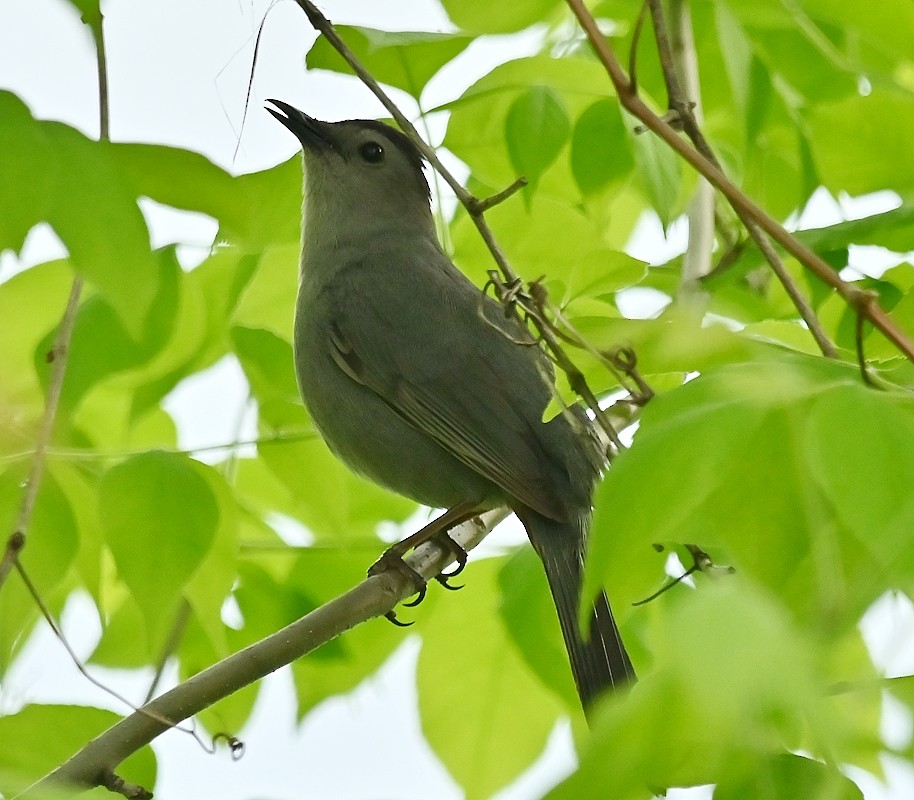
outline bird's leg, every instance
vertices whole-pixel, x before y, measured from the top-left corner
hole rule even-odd
[[[427,583],[423,577],[403,561],[403,554],[432,539],[436,539],[456,554],[459,566],[452,574],[458,574],[466,560],[466,553],[447,535],[447,531],[469,519],[478,511],[477,504],[466,502],[453,507],[415,533],[389,548],[382,555],[368,570],[368,576],[377,575],[392,569],[404,575],[415,585],[418,599],[403,605],[416,606],[424,599]],[[392,611],[385,615],[394,624],[403,625],[396,618],[396,614]],[[441,535],[446,539],[446,543],[441,541]],[[447,575],[443,583],[446,585]]]

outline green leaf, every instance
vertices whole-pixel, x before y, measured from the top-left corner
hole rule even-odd
[[[853,194],[862,194],[879,189],[894,189],[904,194],[914,190],[914,157],[905,132],[914,126],[914,96],[909,92],[875,88],[868,96],[854,95],[842,100],[813,107],[806,115],[815,162],[824,186],[834,194],[843,191]],[[876,153],[891,154],[890,158],[873,157]]]
[[[568,294],[587,293],[590,286],[597,290],[602,282],[604,287],[625,285],[637,275],[643,274],[643,264],[606,246],[603,239],[604,227],[572,204],[539,194],[535,202],[525,205],[514,198],[487,211],[486,218],[509,262],[518,273],[530,281],[544,276],[551,282],[558,282],[561,290],[553,293],[552,299],[558,302]],[[463,268],[473,282],[482,287],[486,280],[483,270],[491,267],[491,256],[468,216],[462,214],[452,225],[452,256],[456,264]]]
[[[298,713],[300,718],[328,697],[351,691],[378,670],[402,642],[402,638],[394,633],[386,621],[377,619],[356,627],[304,657],[293,662],[292,669],[299,704]],[[285,585],[311,598],[317,603],[325,603],[363,580],[366,568],[372,557],[368,548],[358,548],[348,552],[337,549],[308,548],[302,551],[296,560]]]
[[[59,606],[63,598],[58,596],[56,591],[66,579],[79,547],[79,533],[71,506],[52,473],[45,472],[26,531],[26,545],[19,556],[19,560],[31,581],[49,607],[54,608]],[[34,600],[18,576],[14,575],[4,585],[3,600],[0,604],[0,675],[4,674],[10,663],[10,655],[24,645],[32,625],[38,617],[38,609]],[[0,530],[11,532],[16,531],[26,482],[28,462],[20,462],[9,467],[0,474]]]
[[[87,24],[92,24],[96,21],[101,19],[100,4],[101,0],[68,0],[68,2],[76,8],[80,12],[83,22]]]
[[[233,324],[249,328],[260,328],[270,331],[290,343],[293,338],[293,322],[298,283],[300,244],[269,248],[264,252],[250,278],[242,289],[232,317]]]
[[[494,4],[485,0],[442,0],[442,5],[453,23],[463,31],[478,33],[508,33],[520,30],[540,22],[559,5],[559,0],[519,0],[515,2]]]
[[[575,123],[571,145],[571,164],[574,177],[582,193],[589,194],[602,188],[611,181],[621,178],[632,170],[634,162],[618,103],[615,99],[606,98],[598,101],[587,108]]]
[[[22,102],[13,94],[0,91],[0,115],[5,123],[0,128],[0,172],[6,177],[0,185],[0,203],[7,211],[0,222],[0,248],[20,249],[27,231],[38,222],[48,221],[69,250],[71,264],[109,299],[132,338],[142,335],[157,288],[157,269],[150,251],[148,231],[132,191],[109,143],[92,141],[74,129],[60,123],[35,120]]]
[[[447,63],[457,56],[473,41],[473,37],[456,34],[406,31],[402,32],[391,32],[362,27],[336,26],[336,31],[359,60],[378,82],[404,90],[418,100],[428,81]],[[321,34],[306,56],[306,68],[311,69],[325,69],[351,75],[352,70],[335,48]]]
[[[426,601],[435,601],[433,608],[423,608],[422,646],[418,667],[419,704],[423,734],[470,799],[488,797],[517,777],[540,754],[562,708],[552,693],[547,691],[531,673],[505,634],[498,612],[497,578],[503,562],[500,558],[473,563],[465,573],[473,591],[441,599],[440,592]]]
[[[67,760],[96,736],[120,721],[118,714],[105,710],[80,706],[31,704],[15,714],[0,717],[0,738],[5,744],[0,750],[0,785],[4,794],[10,796],[17,794]],[[118,775],[128,781],[147,788],[153,787],[156,776],[156,764],[152,749],[146,745],[117,766]],[[99,791],[90,796],[100,796]]]
[[[502,597],[499,612],[509,635],[520,650],[527,664],[542,682],[555,692],[571,712],[576,712],[580,702],[574,686],[567,653],[563,644],[555,608],[546,579],[542,563],[531,547],[522,547],[505,564],[497,576]]]
[[[602,703],[592,721],[593,735],[584,747],[578,772],[547,796],[552,800],[587,797],[643,798],[647,787],[696,786],[722,779],[749,781],[763,763],[789,749],[801,749],[841,762],[861,723],[859,719],[843,716],[827,691],[828,682],[816,669],[820,655],[816,640],[794,625],[775,592],[770,594],[736,575],[712,584],[702,584],[699,591],[667,593],[665,601],[653,609],[650,637],[656,663],[629,694],[612,696]],[[871,738],[876,750],[881,746],[875,736]]]
[[[72,272],[65,261],[56,261],[33,267],[0,284],[0,319],[15,320],[15,324],[0,325],[0,410],[0,452],[15,452],[29,448],[32,430],[24,431],[21,421],[35,419],[43,411],[43,393],[36,367],[39,363],[43,378],[51,369],[43,352],[38,358],[38,348],[60,321],[73,279]]]
[[[334,456],[323,442],[316,438],[309,441],[279,441],[260,444],[259,452],[269,470],[285,487],[293,501],[297,517],[321,540],[333,538],[343,541],[351,541],[374,535],[378,523],[383,520],[401,521],[416,508],[415,503],[381,488],[354,474]]]
[[[251,174],[233,177],[198,153],[160,145],[130,144],[111,144],[111,153],[136,196],[145,196],[172,207],[206,213],[220,222],[219,238],[240,246],[246,253],[257,252],[270,245],[300,242],[302,169],[300,156],[296,156],[274,168]]]
[[[255,396],[262,400],[277,399],[301,408],[301,402],[295,375],[292,347],[290,343],[269,330],[236,326],[231,329],[232,344]],[[299,409],[297,415],[300,421],[304,423],[304,416]]]
[[[158,274],[156,295],[153,299],[142,335],[135,338],[114,304],[101,295],[89,296],[80,306],[74,327],[65,380],[61,396],[61,406],[71,408],[78,405],[88,391],[104,379],[150,363],[156,355],[162,353],[163,364],[166,371],[187,358],[191,350],[183,339],[177,337],[175,329],[179,327],[192,347],[198,340],[198,332],[192,329],[194,320],[193,312],[176,327],[179,310],[186,302],[184,295],[184,275],[174,256],[173,248],[154,253],[153,263]],[[36,354],[36,362],[50,344],[50,339]],[[175,359],[168,350],[169,343],[174,347]]]
[[[508,113],[519,96],[532,87],[549,87],[559,96],[568,116],[577,116],[597,99],[608,97],[610,91],[605,72],[596,61],[580,58],[559,59],[540,55],[508,62],[497,67],[468,88],[459,99],[444,107],[451,111],[444,146],[466,163],[475,177],[490,186],[501,189],[510,184],[518,177],[509,154],[505,137]],[[580,192],[569,178],[566,193],[570,201],[579,202]],[[549,174],[558,171],[559,165],[555,165]]]
[[[588,590],[605,583],[623,610],[633,600],[652,594],[663,579],[660,560],[652,553],[651,544],[696,542],[780,595],[797,616],[833,636],[856,624],[865,608],[877,597],[888,576],[903,587],[914,583],[914,565],[903,531],[914,527],[914,503],[895,477],[913,468],[907,444],[914,435],[914,404],[908,397],[865,388],[852,368],[816,359],[784,356],[714,370],[648,404],[632,448],[617,459],[599,489],[588,571]]]
[[[222,620],[222,608],[225,599],[229,594],[237,577],[239,512],[237,500],[223,476],[214,469],[198,462],[191,461],[187,464],[205,480],[213,497],[218,505],[218,523],[210,546],[205,557],[185,586],[184,594],[195,614],[196,620],[213,643],[220,656],[225,656],[229,652]]]
[[[791,754],[781,754],[762,760],[751,774],[744,774],[718,782],[713,795],[714,800],[740,800],[750,797],[754,800],[789,800],[800,797],[810,800],[863,800],[864,796],[860,788],[836,768],[802,756]]]
[[[506,119],[505,138],[513,167],[533,185],[557,157],[568,138],[571,127],[567,113],[557,93],[547,86],[533,86],[518,96],[509,108]]]
[[[133,457],[110,469],[103,478],[99,493],[100,514],[105,536],[119,573],[139,605],[150,631],[157,632],[170,621],[182,592],[193,574],[199,568],[210,549],[219,521],[219,509],[212,491],[197,469],[187,458],[162,452],[150,452]]]
[[[647,196],[652,206],[659,216],[664,228],[670,224],[676,210],[681,187],[681,160],[667,145],[650,131],[633,137],[634,152],[638,173]]]

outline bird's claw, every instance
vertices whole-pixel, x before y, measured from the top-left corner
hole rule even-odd
[[[425,599],[427,592],[427,581],[403,560],[401,550],[396,546],[387,550],[368,570],[368,576],[379,575],[392,569],[408,578],[416,589],[416,599],[402,603],[407,607],[416,607]],[[464,570],[468,558],[466,550],[454,541],[445,531],[434,538],[439,544],[453,554],[457,566],[449,572],[443,572],[436,576],[435,580],[446,589],[453,591],[461,589],[464,585],[452,585],[449,581]],[[393,609],[383,616],[399,627],[407,627],[414,624],[401,622],[397,617]]]
[[[406,577],[414,585],[417,595],[416,599],[409,602],[404,602],[403,605],[409,607],[415,607],[423,601],[427,592],[427,582],[422,576],[403,561],[401,553],[395,548],[390,548],[382,554],[380,558],[368,569],[368,577],[379,575],[391,570],[398,572]],[[404,623],[398,619],[395,612],[391,610],[384,615],[387,620],[399,627],[407,627],[413,624],[412,622]]]
[[[416,598],[408,602],[403,602],[402,605],[409,607],[416,607],[425,599],[427,591],[427,583],[423,580],[417,591]]]
[[[403,622],[399,620],[394,610],[390,610],[384,614],[384,617],[390,622],[396,626],[401,627],[408,627],[412,626],[415,622]]]

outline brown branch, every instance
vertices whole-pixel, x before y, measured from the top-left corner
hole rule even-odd
[[[880,306],[861,302],[860,295],[865,291],[842,280],[823,259],[800,242],[737,187],[707,155],[678,135],[671,125],[659,116],[639,97],[582,0],[566,0],[586,34],[597,56],[612,81],[622,106],[665,142],[721,192],[743,221],[751,220],[806,268],[838,292],[853,308],[863,308],[868,319],[909,359],[914,360],[914,342],[906,332],[899,328]]]
[[[674,39],[677,46],[675,52],[668,35],[661,0],[649,0],[662,71],[667,89],[670,108],[677,114],[683,129],[698,151],[720,170],[720,164],[701,130],[699,112],[700,106],[699,87],[696,75],[695,51],[691,25],[687,25],[688,13],[685,0],[675,0],[671,7],[680,15]],[[757,246],[784,288],[823,354],[830,358],[837,358],[837,349],[824,331],[814,310],[784,266],[782,261],[762,229],[754,220],[741,217]],[[680,72],[689,89],[685,92],[680,81]],[[696,281],[702,276],[693,274],[692,279]],[[702,185],[708,185],[701,178]]]
[[[367,578],[351,589],[282,629],[213,665],[150,702],[94,739],[62,765],[23,792],[18,798],[43,797],[50,788],[88,789],[103,784],[106,775],[125,759],[170,728],[232,693],[288,664],[356,625],[389,612],[401,600],[415,593],[414,585],[401,572],[390,571]],[[455,560],[454,552],[434,542],[427,542],[405,559],[406,563],[426,579],[435,576]],[[510,512],[497,509],[456,527],[449,535],[465,552],[472,549]]]

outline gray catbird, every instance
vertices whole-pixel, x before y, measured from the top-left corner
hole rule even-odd
[[[407,136],[377,121],[353,120],[331,123],[316,120],[282,101],[270,100],[270,112],[302,142],[305,168],[303,246],[294,338],[295,365],[301,394],[317,428],[340,460],[375,482],[432,507],[451,509],[454,520],[495,506],[508,505],[520,519],[545,568],[581,701],[586,711],[600,691],[635,678],[604,593],[595,602],[587,639],[580,635],[577,622],[585,538],[590,521],[592,492],[603,462],[584,413],[564,412],[545,424],[541,419],[552,394],[546,382],[552,366],[521,325],[477,289],[453,264],[438,245],[421,154]]]

